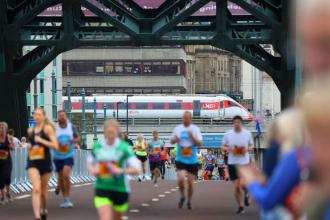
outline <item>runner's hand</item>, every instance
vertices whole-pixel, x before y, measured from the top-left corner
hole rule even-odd
[[[111,163],[108,165],[108,166],[112,174],[113,172],[114,175],[118,175],[123,174],[124,171],[120,168],[116,166]]]
[[[192,131],[188,131],[188,134],[190,138],[194,138],[192,137],[194,136]]]
[[[180,138],[176,135],[175,134],[175,139],[177,143],[180,142]]]
[[[95,176],[96,178],[99,174],[99,171],[95,166],[91,171],[91,175]]]

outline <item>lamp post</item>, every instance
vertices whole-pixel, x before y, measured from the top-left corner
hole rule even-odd
[[[128,113],[129,107],[128,109],[129,105],[128,98],[134,96],[132,95],[126,95],[126,132],[128,135],[128,122],[129,116],[128,118]]]
[[[93,108],[94,106],[94,112],[93,117],[94,115],[93,120],[93,132],[94,136],[93,139],[94,143],[98,140],[97,135],[97,125],[96,121],[97,111],[96,113],[97,109],[97,104],[95,96],[94,99],[94,103]]]
[[[81,131],[82,139],[82,147],[83,149],[87,149],[86,144],[86,133],[87,135],[86,128],[86,123],[85,106],[85,89],[82,89],[82,94],[81,92],[82,98],[82,133]]]
[[[51,88],[52,96],[52,113],[53,121],[56,121],[57,117],[57,96],[56,79],[56,75],[54,70],[53,69],[51,77],[52,81],[52,90]]]
[[[103,104],[104,116],[104,121],[106,121],[107,116],[106,115],[107,111],[107,107],[105,103]]]
[[[67,83],[67,88],[68,104],[68,108],[67,113],[69,117],[69,120],[72,121],[71,105],[71,83],[69,80]]]
[[[116,116],[117,122],[119,119],[119,104],[122,104],[124,102],[117,102],[116,107],[117,112],[115,113],[117,114]]]

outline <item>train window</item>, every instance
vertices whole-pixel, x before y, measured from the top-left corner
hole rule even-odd
[[[90,103],[85,103],[85,109],[90,109],[88,110],[93,109],[94,109],[94,103],[92,102]]]
[[[164,103],[152,103],[152,109],[164,109]]]
[[[126,102],[124,103],[118,103],[118,108],[121,109],[126,109]],[[131,103],[129,103],[128,106],[129,109],[131,109]]]
[[[136,103],[136,109],[148,109],[148,103]]]
[[[169,109],[181,109],[181,103],[169,103]]]
[[[228,102],[228,106],[231,107],[239,107],[235,102],[229,101]]]
[[[107,110],[108,109],[114,109],[114,103],[106,103]]]

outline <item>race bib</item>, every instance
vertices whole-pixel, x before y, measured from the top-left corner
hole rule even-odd
[[[4,150],[0,150],[0,160],[7,160],[9,155],[8,151]]]
[[[185,148],[181,148],[181,156],[184,157],[191,157],[192,155],[192,147],[187,147]]]
[[[137,150],[139,151],[143,151],[144,149],[142,145],[137,145]]]
[[[245,147],[242,147],[234,146],[233,152],[234,156],[239,157],[243,157],[245,154]]]
[[[45,151],[44,147],[36,146],[35,146],[31,148],[29,152],[29,159],[32,160],[40,160],[45,159]]]
[[[153,153],[160,153],[161,152],[161,148],[157,147],[156,147],[154,148],[153,149]]]
[[[112,172],[111,171],[109,167],[111,162],[113,166],[119,167],[118,164],[119,163],[113,162],[103,161],[105,162],[100,162],[98,166],[99,174],[100,177],[103,178],[108,178],[113,176]]]
[[[58,151],[63,154],[67,154],[70,150],[70,144],[61,145],[60,143],[59,148],[59,150]]]

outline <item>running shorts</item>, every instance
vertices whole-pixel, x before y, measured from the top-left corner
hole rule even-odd
[[[177,161],[174,163],[176,164],[176,168],[178,171],[183,170],[187,171],[187,172],[196,176],[198,176],[198,164],[187,164]]]
[[[129,194],[121,192],[104,190],[100,189],[96,189],[95,191],[94,204],[96,208],[99,208],[105,206],[112,206],[113,210],[117,212],[122,213],[126,212],[128,209]]]
[[[42,176],[44,175],[52,172],[52,166],[51,161],[49,164],[48,161],[29,161],[27,166],[27,170],[31,168],[34,168],[38,170],[41,177]]]
[[[59,172],[63,170],[64,166],[70,166],[68,167],[72,168],[74,164],[74,159],[72,158],[68,158],[66,159],[54,159],[54,163],[56,172]]]
[[[150,170],[152,171],[156,169],[157,168],[159,168],[161,163],[159,162],[161,161],[149,161]]]
[[[214,168],[214,165],[210,164],[207,164],[206,168],[204,169],[207,171],[213,172]]]
[[[237,180],[239,177],[237,171],[237,169],[235,165],[228,165],[228,171],[230,180],[233,181]]]
[[[11,161],[7,161],[5,162],[1,162],[0,165],[0,189],[3,189],[6,185],[9,186],[11,182],[12,163]]]
[[[136,156],[138,159],[139,160],[143,163],[147,161],[147,156],[143,156],[137,155]]]

